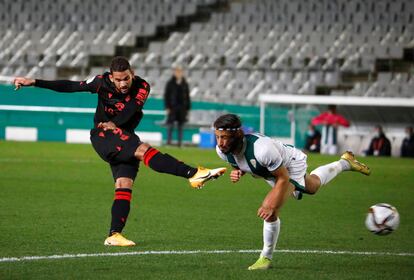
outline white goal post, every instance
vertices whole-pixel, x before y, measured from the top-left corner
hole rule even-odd
[[[266,116],[265,112],[266,106],[271,104],[276,105],[290,105],[293,113],[289,118],[291,125],[291,134],[289,139],[294,145],[295,141],[295,129],[296,131],[294,115],[297,105],[330,105],[353,106],[382,107],[406,108],[414,110],[414,98],[398,98],[376,97],[343,96],[326,96],[304,95],[276,94],[259,94],[260,112],[260,132],[264,134],[266,133],[265,128]]]

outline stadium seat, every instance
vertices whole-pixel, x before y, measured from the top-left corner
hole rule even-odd
[[[344,73],[370,73],[369,80],[360,84],[356,83],[350,95],[375,96],[383,94],[390,96],[409,96],[410,86],[406,86],[408,78],[391,80],[382,72],[377,73],[378,60],[400,60],[404,58],[404,48],[414,47],[414,3],[409,0],[387,1],[383,0],[349,1],[254,0],[250,1],[184,0],[164,1],[124,0],[113,2],[71,0],[42,3],[34,0],[21,2],[5,1],[0,12],[0,64],[3,73],[16,74],[45,74],[52,78],[59,73],[58,68],[78,68],[82,72],[90,69],[92,75],[96,73],[91,64],[91,56],[114,56],[118,46],[135,46],[137,36],[154,37],[158,29],[176,24],[178,17],[194,15],[203,6],[224,4],[220,11],[212,13],[209,19],[191,23],[189,29],[171,33],[165,41],[148,39],[150,43],[146,51],[132,53],[129,58],[132,64],[149,73],[148,77],[156,83],[155,90],[161,91],[163,81],[156,79],[155,70],[160,74],[168,73],[173,65],[180,65],[189,70],[189,78],[195,86],[200,84],[197,95],[209,85],[214,85],[214,90],[205,95],[210,99],[229,100],[230,91],[236,88],[250,99],[251,104],[257,103],[258,90],[272,89],[296,94],[315,93],[318,86],[336,87],[342,83],[340,76]],[[206,82],[198,83],[200,70]],[[234,85],[219,91],[217,85]],[[287,79],[285,73],[301,72]],[[343,93],[331,91],[334,96]],[[255,86],[249,83],[256,79]],[[264,77],[264,82],[257,86]]]

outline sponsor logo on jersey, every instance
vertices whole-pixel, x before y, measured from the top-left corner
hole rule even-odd
[[[149,93],[147,90],[140,88],[137,93],[136,98],[135,96],[136,100],[136,104],[139,106],[142,106],[145,102],[148,96],[148,92]]]
[[[250,162],[253,166],[255,169],[256,167],[256,160],[255,159],[251,159]]]
[[[120,102],[119,102],[115,104],[115,107],[119,110],[117,111],[121,111],[125,108],[125,104],[124,104]]]

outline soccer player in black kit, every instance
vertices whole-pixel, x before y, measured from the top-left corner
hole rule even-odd
[[[202,188],[205,182],[224,174],[225,168],[208,169],[200,167],[196,168],[191,167],[169,155],[162,153],[148,144],[141,142],[140,138],[134,132],[143,116],[142,110],[150,91],[150,86],[146,81],[135,75],[127,59],[123,57],[114,57],[111,63],[110,71],[82,82],[63,80],[49,81],[19,77],[14,78],[14,84],[18,90],[21,86],[34,86],[49,89],[60,92],[89,92],[98,94],[98,102],[94,118],[94,128],[90,131],[92,145],[100,157],[110,165],[115,183],[115,196],[111,211],[112,217],[110,230],[104,244],[110,246],[135,246],[134,242],[125,238],[121,233],[125,225],[130,209],[130,203],[133,183],[136,177],[140,161],[154,170],[161,173],[166,173],[187,178],[193,188]]]

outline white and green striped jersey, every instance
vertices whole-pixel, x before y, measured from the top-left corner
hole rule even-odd
[[[277,140],[258,133],[251,134],[245,134],[243,141],[243,146],[241,152],[237,154],[223,154],[216,145],[216,151],[220,158],[228,162],[234,167],[251,174],[254,176],[264,177],[271,186],[275,183],[275,179],[271,172],[277,169],[281,166],[285,166],[288,170],[290,178],[298,182],[303,186],[307,166],[306,161],[307,157],[304,153],[293,146],[284,144]]]

